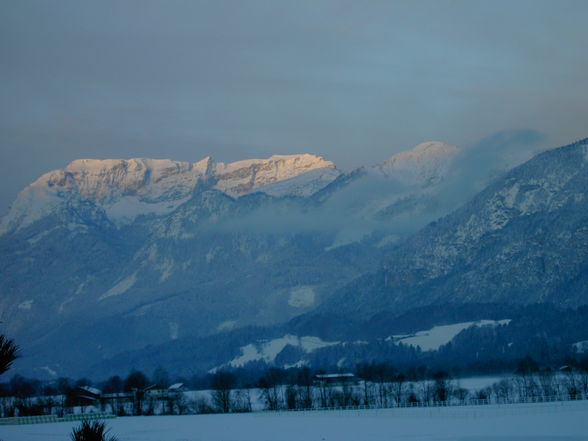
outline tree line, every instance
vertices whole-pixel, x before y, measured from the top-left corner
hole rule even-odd
[[[113,376],[104,381],[94,383],[86,378],[75,380],[60,378],[49,383],[14,375],[7,383],[0,383],[0,412],[2,416],[55,414],[72,412],[74,407],[91,406],[100,410],[123,415],[248,412],[255,410],[285,410],[364,406],[369,407],[386,407],[435,404],[450,402],[464,404],[478,400],[489,400],[493,402],[511,402],[532,398],[554,396],[570,399],[585,397],[588,393],[588,358],[567,360],[566,365],[555,367],[542,365],[529,356],[519,360],[515,370],[501,381],[487,388],[474,392],[461,388],[452,370],[432,369],[423,365],[401,369],[388,362],[358,363],[354,371],[355,377],[352,381],[340,381],[333,383],[317,380],[325,371],[311,369],[307,367],[286,369],[270,367],[262,371],[239,369],[221,371],[188,379],[178,377],[172,378],[164,368],[157,368],[150,377],[138,370],[133,370],[125,377]],[[75,393],[80,387],[94,387],[101,390],[103,396],[93,404],[81,403]],[[175,382],[184,384],[186,390],[207,392],[149,394],[149,387],[154,385],[163,390]]]

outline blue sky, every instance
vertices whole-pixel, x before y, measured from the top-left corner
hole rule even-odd
[[[19,190],[44,172],[62,167],[76,158],[153,157],[195,161],[209,154],[220,161],[305,152],[323,155],[343,169],[380,162],[393,154],[426,140],[441,140],[464,148],[502,130],[527,129],[544,133],[544,146],[559,145],[588,135],[588,35],[586,31],[587,1],[293,1],[278,0],[256,1],[17,1],[0,5],[0,214],[4,212]]]

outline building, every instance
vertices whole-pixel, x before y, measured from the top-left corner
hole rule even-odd
[[[313,384],[321,386],[330,385],[334,385],[357,384],[359,379],[352,373],[335,373],[333,374],[318,374],[313,376]]]

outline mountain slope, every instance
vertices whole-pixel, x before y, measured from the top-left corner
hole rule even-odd
[[[94,365],[87,365],[76,374],[101,379],[124,372],[131,366],[141,366],[147,373],[163,365],[177,375],[191,376],[196,372],[203,373],[220,368],[227,369],[242,367],[263,372],[268,366],[289,367],[309,366],[315,369],[356,369],[358,363],[387,362],[398,369],[425,365],[431,369],[459,366],[478,374],[482,372],[485,364],[492,374],[499,369],[514,369],[521,358],[527,356],[559,366],[565,358],[575,356],[576,344],[588,338],[588,307],[573,309],[560,309],[553,305],[471,304],[464,305],[451,304],[413,309],[396,318],[385,312],[375,320],[355,321],[333,315],[306,314],[283,325],[271,327],[250,327],[201,338],[187,337],[163,344],[120,354]]]
[[[528,303],[551,301],[560,305],[586,304],[586,190],[586,141],[541,155],[501,177],[460,209],[406,238],[434,214],[443,213],[444,190],[457,188],[452,178],[456,149],[443,143],[425,143],[378,166],[341,173],[328,161],[313,155],[274,156],[265,160],[240,161],[229,166],[216,164],[208,157],[196,163],[150,160],[76,161],[64,169],[44,176],[22,193],[4,222],[5,230],[0,236],[0,308],[4,329],[26,349],[22,364],[34,376],[49,369],[60,375],[121,355],[153,345],[164,346],[183,339],[208,338],[232,330],[236,333],[250,325],[270,326],[300,317],[299,328],[282,330],[270,338],[282,338],[286,335],[317,336],[300,331],[321,331],[323,341],[338,341],[335,333],[358,330],[357,321],[387,310],[393,316],[418,305],[491,301]],[[341,316],[334,321],[307,323],[305,313],[318,312],[324,317]],[[452,203],[472,193],[453,194]]]
[[[313,196],[343,176],[330,162],[313,155],[281,155],[262,160],[250,160],[218,165],[209,157],[195,163],[145,159],[115,160],[76,160],[63,169],[47,173],[22,191],[3,222],[0,237],[0,312],[5,331],[21,343],[28,374],[39,375],[48,369],[62,374],[92,360],[107,359],[117,353],[176,340],[183,337],[205,335],[253,324],[274,324],[311,310],[344,284],[377,266],[382,255],[376,246],[361,241],[330,249],[337,233],[324,219],[330,215],[324,205],[347,185],[337,186],[330,196],[321,200]]]
[[[509,172],[480,193],[471,201],[453,213],[431,224],[398,246],[388,247],[385,251],[389,256],[383,269],[355,281],[321,308],[327,311],[335,307],[348,313],[359,312],[367,317],[382,309],[405,310],[411,307],[439,302],[514,302],[521,303],[548,302],[572,306],[588,303],[588,190],[588,139],[574,144],[545,152]]]

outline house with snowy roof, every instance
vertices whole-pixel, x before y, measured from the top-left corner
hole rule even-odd
[[[313,376],[313,383],[316,385],[335,385],[354,384],[358,383],[358,378],[352,373],[334,373],[330,374],[317,374]]]

